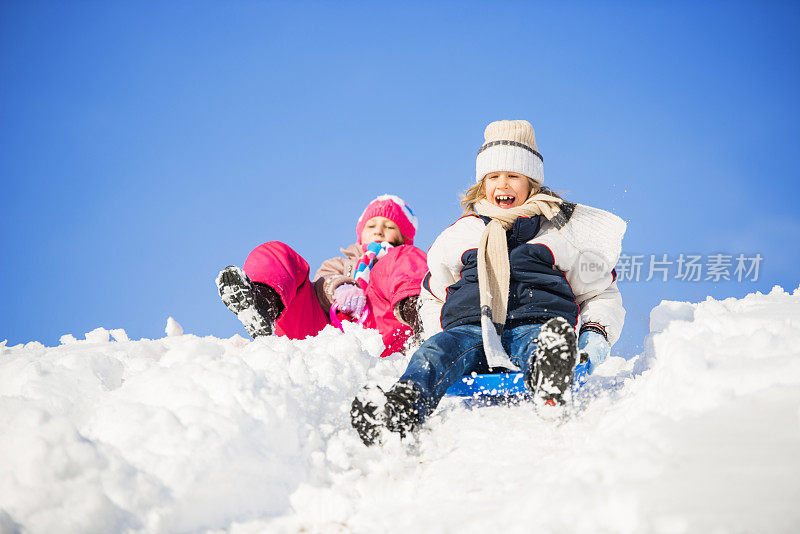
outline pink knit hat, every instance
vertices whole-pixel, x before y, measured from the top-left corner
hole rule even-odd
[[[411,209],[407,203],[398,196],[385,194],[377,197],[366,208],[360,217],[357,224],[357,239],[360,243],[360,236],[367,222],[373,217],[382,216],[392,221],[397,224],[400,231],[404,238],[404,244],[413,244],[414,237],[418,226],[418,222]]]

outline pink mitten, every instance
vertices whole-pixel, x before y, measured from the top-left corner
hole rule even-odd
[[[353,317],[360,317],[364,311],[366,304],[366,296],[364,292],[360,287],[353,284],[342,284],[334,290],[334,299],[339,311],[350,315]]]

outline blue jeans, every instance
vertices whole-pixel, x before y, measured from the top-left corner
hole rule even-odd
[[[475,372],[480,374],[490,372],[484,352],[480,325],[463,325],[439,333],[426,340],[413,355],[406,370],[399,380],[412,382],[418,387],[422,395],[422,406],[418,406],[421,416],[429,414],[435,409],[449,387],[466,374]],[[524,324],[505,330],[501,337],[502,344],[512,362],[526,374],[529,357],[536,345],[536,339],[542,324]]]

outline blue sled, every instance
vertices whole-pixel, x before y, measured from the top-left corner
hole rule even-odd
[[[521,372],[500,372],[487,374],[467,375],[462,377],[447,390],[445,395],[452,397],[519,397],[527,395],[528,391],[524,384],[524,380]],[[573,374],[573,393],[578,391],[588,378],[588,362],[576,365]]]
[[[470,397],[480,396],[499,397],[505,397],[526,395],[527,392],[521,372],[500,372],[502,373],[483,374],[479,374],[474,377],[470,375],[466,375],[462,377],[447,390],[445,396]]]

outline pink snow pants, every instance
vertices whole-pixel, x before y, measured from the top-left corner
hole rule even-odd
[[[285,307],[275,326],[276,334],[286,336],[292,339],[301,339],[316,334],[330,322],[328,310],[323,310],[309,277],[309,265],[298,253],[284,243],[273,241],[260,245],[249,254],[244,265],[244,271],[252,281],[267,284],[278,292]],[[422,250],[408,245],[393,248],[374,265],[366,293],[370,315],[364,327],[377,328],[381,333],[385,347],[384,356],[401,350],[412,331],[394,316],[394,307],[404,298],[419,294],[422,280],[427,271],[426,255]]]
[[[273,241],[258,246],[248,256],[242,269],[253,282],[265,283],[277,291],[285,307],[275,324],[276,335],[281,335],[294,339],[303,339],[308,336],[315,335],[330,322],[328,313],[323,310],[317,298],[314,287],[309,278],[309,264],[289,246],[281,242]]]

